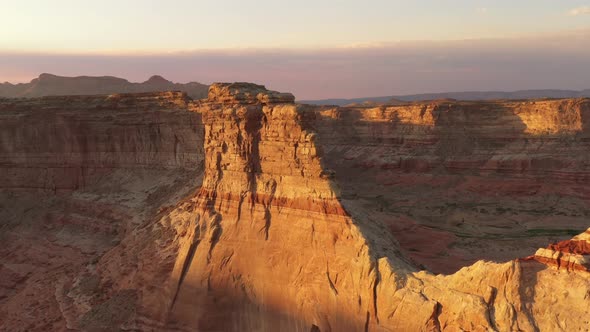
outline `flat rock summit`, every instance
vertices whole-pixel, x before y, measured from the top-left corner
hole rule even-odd
[[[267,90],[264,86],[248,83],[215,83],[195,99],[186,92],[111,93],[88,96],[54,96],[0,100],[0,331],[575,331],[586,331],[590,325],[590,98],[540,100],[397,102],[393,105],[360,104],[346,107],[297,104],[292,94]],[[158,77],[141,84],[157,86],[168,82]],[[41,78],[25,91],[40,91]],[[40,92],[20,92],[27,97],[39,96]]]

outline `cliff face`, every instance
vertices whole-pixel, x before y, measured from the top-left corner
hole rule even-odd
[[[361,211],[372,218],[386,223],[409,256],[433,272],[451,273],[480,259],[503,261],[526,256],[549,243],[570,238],[587,228],[589,191],[584,186],[590,179],[590,100],[566,100],[511,102],[446,102],[371,108],[325,108],[318,110],[318,143],[326,153],[325,161],[328,167],[336,171],[335,180],[342,189],[342,202],[352,211]]]
[[[566,270],[590,272],[590,229],[585,232],[576,236],[572,239],[559,242],[551,245],[546,248],[542,248],[537,251],[534,256],[528,257],[526,259],[532,259],[557,268]]]
[[[269,91],[257,84],[213,84],[207,100],[191,102],[173,97],[145,101],[153,109],[173,116],[156,118],[170,124],[170,132],[184,133],[182,142],[202,141],[203,152],[172,153],[167,133],[135,146],[151,151],[150,159],[131,154],[139,165],[128,166],[128,155],[113,153],[107,159],[89,158],[100,165],[117,160],[107,177],[68,193],[60,200],[68,209],[57,209],[54,201],[24,214],[34,226],[14,226],[3,235],[11,245],[0,253],[4,278],[0,328],[14,330],[70,329],[79,330],[260,331],[489,331],[536,331],[583,330],[588,326],[590,279],[587,269],[587,236],[583,234],[564,242],[572,231],[582,231],[589,225],[583,221],[589,196],[583,187],[587,180],[588,100],[493,103],[441,103],[375,108],[330,108],[293,104],[293,95]],[[185,131],[186,117],[205,130]],[[37,314],[36,318],[19,315],[24,304]],[[141,107],[132,107],[136,126],[144,114]],[[190,168],[191,161],[204,159],[204,169]],[[129,104],[142,104],[142,97],[129,97]],[[48,262],[34,268],[26,262]],[[471,263],[481,258],[499,261]],[[13,161],[15,152],[5,154]]]
[[[189,100],[182,93],[152,93],[148,94],[81,97],[51,97],[23,100],[0,100],[0,240],[3,244],[0,250],[0,331],[56,331],[65,330],[72,301],[80,302],[95,290],[96,280],[84,270],[114,248],[127,244],[121,241],[144,227],[163,206],[173,204],[200,186],[203,161],[203,130],[200,114],[186,111]],[[67,294],[76,279],[84,292]],[[84,312],[101,302],[94,302],[84,307]],[[119,307],[119,316],[127,312]],[[114,317],[113,324],[121,323]],[[76,322],[81,319],[80,315],[75,317]]]
[[[130,168],[156,169],[161,168],[177,168],[196,169],[201,167],[203,161],[200,115],[185,111],[189,100],[185,94],[173,92],[128,95],[53,97],[20,100],[8,99],[0,102],[0,188],[49,190],[54,191],[78,189],[85,186],[98,176],[113,169]]]
[[[130,252],[130,247],[113,252],[99,261],[96,270],[112,293],[132,288],[138,309],[129,319],[127,327],[143,329],[198,330],[328,331],[357,330],[379,331],[456,330],[560,330],[584,328],[589,323],[585,318],[590,309],[585,297],[590,288],[588,274],[555,269],[540,263],[541,259],[510,260],[506,263],[479,262],[448,276],[418,270],[390,231],[391,225],[378,219],[364,203],[343,197],[346,193],[339,184],[351,185],[350,181],[363,181],[349,174],[343,178],[326,166],[336,143],[349,144],[343,124],[340,139],[320,138],[320,133],[328,127],[322,117],[333,112],[292,103],[290,98],[253,85],[213,85],[208,101],[193,104],[192,108],[202,113],[205,126],[205,169],[203,185],[198,194],[165,212],[153,229],[142,232],[138,241],[144,243],[155,237],[151,245]],[[398,110],[400,118],[423,114],[419,119],[434,126],[438,116],[410,108]],[[138,259],[138,270],[118,271],[118,266],[130,266],[129,256]],[[410,127],[418,137],[429,134],[424,127]],[[563,293],[555,292],[556,288],[569,290]],[[356,143],[365,150],[362,139]],[[337,110],[349,115],[352,110]],[[403,129],[404,136],[413,134]]]
[[[323,330],[361,330],[375,319],[375,288],[378,282],[378,267],[363,232],[379,232],[378,225],[357,225],[338,201],[337,190],[330,181],[331,173],[322,166],[321,153],[315,144],[315,134],[310,128],[316,116],[309,107],[291,104],[294,98],[267,92],[261,87],[256,87],[259,102],[252,105],[249,100],[241,98],[219,100],[217,91],[212,87],[209,103],[202,104],[205,132],[206,167],[203,186],[196,200],[197,232],[189,235],[187,259],[176,261],[176,267],[182,266],[176,298],[171,306],[170,319],[174,325],[188,329],[196,327],[217,330],[309,330],[314,325]],[[401,266],[407,266],[394,245],[382,248]],[[375,241],[384,242],[380,236]]]

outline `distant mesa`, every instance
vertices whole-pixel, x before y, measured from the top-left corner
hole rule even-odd
[[[88,76],[66,77],[47,73],[43,73],[28,83],[13,84],[8,82],[0,83],[0,98],[30,98],[48,96],[79,95],[93,95],[123,93],[135,93],[169,91],[180,91],[185,92],[193,99],[207,99],[209,86],[198,82],[180,83],[174,83],[159,75],[152,75],[147,81],[140,83],[130,82],[126,79],[110,76]],[[499,100],[548,99],[583,98],[590,97],[590,89],[577,91],[573,90],[545,89],[541,90],[524,90],[508,92],[500,91],[473,91],[434,93],[425,93],[421,94],[373,97],[345,99],[297,100],[302,104],[331,105],[369,108],[383,106],[395,106],[424,101],[440,102]],[[288,97],[278,95],[275,91],[272,102],[288,102]]]
[[[34,79],[29,83],[20,84],[0,83],[0,97],[17,98],[26,98],[48,96],[73,95],[91,95],[121,93],[134,93],[164,91],[179,91],[186,92],[192,99],[200,99],[207,97],[208,85],[196,82],[190,82],[185,84],[179,83],[174,83],[158,75],[153,75],[146,81],[142,83],[134,83],[122,78],[110,76],[101,76],[97,77],[91,76],[65,77],[46,73],[42,73],[39,77]]]
[[[158,83],[172,83],[161,76],[157,75],[153,75],[144,83],[153,83],[151,84]]]
[[[372,97],[365,97],[349,99],[332,99],[306,100],[300,101],[300,103],[322,105],[332,105],[352,107],[392,106],[396,105],[422,101],[450,102],[459,100],[466,101],[501,100],[543,99],[585,98],[590,97],[590,89],[577,91],[577,90],[544,89],[542,90],[524,90],[508,92],[500,91],[468,91],[460,92],[430,93],[407,95]]]

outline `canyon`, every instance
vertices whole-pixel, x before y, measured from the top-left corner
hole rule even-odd
[[[468,102],[450,100],[349,107],[296,104],[294,96],[249,83],[221,83],[210,85],[207,98],[193,100],[184,92],[158,92],[88,96],[59,96],[24,99],[0,99],[0,237],[5,245],[0,250],[0,331],[80,330],[87,331],[139,330],[155,331],[584,331],[590,323],[590,229],[590,190],[590,98]]]

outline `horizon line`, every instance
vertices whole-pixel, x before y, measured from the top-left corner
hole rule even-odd
[[[424,95],[439,94],[474,93],[516,93],[521,92],[544,91],[582,92],[590,90],[590,87],[586,88],[578,89],[549,88],[533,88],[527,89],[505,90],[454,90],[422,92],[401,94],[394,94],[374,96],[348,97],[311,98],[300,99],[296,97],[297,102],[309,102],[339,100],[349,101],[359,99],[364,99],[366,100],[384,98],[400,98]],[[235,82],[219,82],[205,83],[193,80],[186,82],[175,82],[167,79],[163,76],[158,74],[150,74],[147,79],[143,81],[132,81],[127,78],[109,75],[91,76],[93,75],[63,76],[44,72],[33,78],[27,82],[9,82],[0,80],[0,85],[5,84],[17,85],[20,84],[30,84],[34,80],[45,74],[62,78],[74,79],[79,78],[102,78],[107,77],[111,78],[122,79],[132,84],[139,84],[146,83],[151,77],[158,76],[173,84],[183,84],[196,83],[208,86],[219,83],[237,83]],[[279,91],[282,92],[290,92],[288,91]]]

